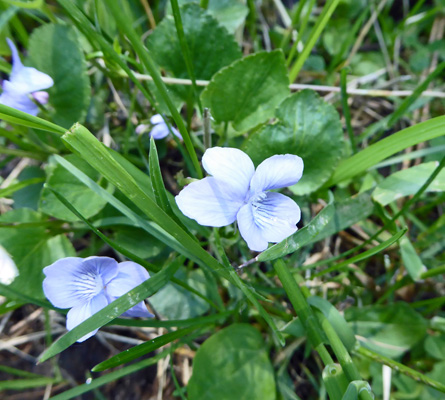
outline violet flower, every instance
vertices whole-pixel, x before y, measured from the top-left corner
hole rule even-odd
[[[21,61],[17,50],[13,42],[9,39],[6,40],[11,50],[12,56],[12,70],[9,79],[4,81],[2,86],[3,90],[0,96],[0,104],[5,105],[30,114],[36,116],[39,110],[38,106],[31,100],[30,95],[37,101],[44,105],[47,101],[49,96],[45,92],[41,92],[41,90],[50,88],[54,83],[50,76],[31,67],[25,67]]]
[[[278,243],[298,230],[296,226],[300,219],[300,208],[293,200],[286,196],[269,190],[282,188],[296,184],[302,176],[303,170],[303,160],[298,156],[289,154],[273,156],[263,161],[255,171],[254,165],[249,156],[239,149],[214,147],[207,150],[202,159],[203,167],[211,176],[191,183],[182,190],[176,198],[179,209],[188,217],[194,219],[201,225],[217,227],[225,226],[237,221],[241,235],[246,241],[250,249],[256,251],[262,251],[266,249],[269,242]]]
[[[70,257],[61,259],[42,270],[46,276],[43,282],[43,288],[45,295],[54,306],[60,308],[71,308],[67,315],[67,330],[72,329],[105,307],[113,301],[142,283],[150,277],[147,271],[140,265],[130,261],[118,263],[113,258],[92,256],[87,258]],[[122,314],[122,316],[133,317],[154,317],[148,311],[143,301]],[[97,333],[97,329],[77,340],[82,342]]]
[[[162,116],[160,114],[156,114],[150,118],[150,122],[153,127],[150,132],[149,135],[155,139],[155,140],[159,140],[164,138],[169,135],[170,131]],[[136,133],[141,134],[148,130],[150,126],[146,124],[141,124],[136,127]],[[182,136],[176,128],[171,127],[173,134],[182,140]]]

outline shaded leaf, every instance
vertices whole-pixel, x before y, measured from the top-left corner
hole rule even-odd
[[[236,399],[243,400],[254,399],[271,400],[276,399],[274,373],[260,333],[254,328],[246,324],[234,324],[218,332],[205,341],[196,354],[194,361],[193,374],[188,385],[188,391],[190,399],[197,400],[211,399],[216,400]]]
[[[54,109],[53,121],[67,129],[75,122],[82,122],[85,118],[90,102],[91,91],[85,58],[81,49],[76,31],[71,26],[55,24],[46,24],[34,30],[30,38],[29,49],[29,57],[33,66],[52,77],[54,81],[54,86],[48,90],[49,94],[49,103]]]

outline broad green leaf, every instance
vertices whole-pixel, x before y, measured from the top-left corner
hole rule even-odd
[[[181,9],[181,15],[185,36],[192,61],[195,78],[199,80],[208,80],[218,71],[241,57],[241,52],[233,37],[208,13],[196,4],[185,4]],[[173,17],[168,16],[160,23],[149,37],[147,45],[157,64],[174,77],[190,79],[186,68]],[[175,86],[170,89],[177,92],[186,102],[192,94],[192,88],[188,86]]]
[[[145,230],[129,227],[118,227],[116,230],[116,234],[114,238],[115,242],[122,246],[141,258],[150,258],[157,257],[167,247],[164,243],[144,231]]]
[[[180,287],[173,283],[169,283],[157,293],[150,298],[150,303],[160,315],[168,319],[188,319],[202,315],[209,309],[209,305],[204,301],[184,288]],[[185,271],[181,268],[175,276],[179,280],[188,284],[195,289],[202,293],[206,293],[206,280],[202,270]]]
[[[232,34],[238,29],[245,20],[246,16],[248,15],[249,9],[242,0],[209,0],[207,10],[214,18]],[[179,5],[182,5],[190,3],[200,4],[200,0],[178,0]],[[170,1],[167,4],[167,13],[171,15],[171,10]]]
[[[223,400],[232,399],[247,400],[254,399],[271,400],[276,399],[274,373],[261,334],[252,326],[245,324],[234,324],[218,332],[205,341],[196,354],[193,366],[193,374],[188,385],[188,393],[191,400]]]
[[[101,197],[81,182],[52,158],[46,168],[48,176],[46,184],[50,187],[45,186],[42,192],[39,205],[40,211],[62,220],[69,221],[78,221],[79,219],[58,200],[50,189],[51,188],[55,190],[65,197],[85,218],[89,218],[97,214],[106,204],[107,200]],[[75,155],[69,155],[64,158],[95,181],[99,181],[101,177],[89,164],[79,157]]]
[[[306,245],[317,240],[318,235],[322,232],[330,222],[335,213],[335,204],[329,204],[307,225],[281,242],[272,246],[257,256],[255,261],[265,261],[274,260],[296,251]]]
[[[253,133],[244,144],[244,149],[256,164],[275,154],[296,154],[304,160],[304,169],[303,176],[299,182],[290,188],[294,193],[301,195],[313,192],[325,183],[330,177],[338,163],[343,152],[344,144],[343,133],[338,113],[333,106],[325,102],[313,90],[305,90],[292,95],[282,102],[275,113],[279,123],[267,126],[260,131]]]
[[[85,59],[79,43],[77,32],[71,26],[55,24],[46,24],[34,30],[30,38],[29,49],[29,58],[33,66],[52,77],[54,81],[54,86],[48,90],[49,94],[49,105],[54,108],[53,120],[58,124],[67,128],[75,122],[84,120],[90,103],[91,89]]]
[[[41,190],[42,192],[43,185],[46,179],[45,172],[40,168],[36,166],[31,166],[24,169],[19,175],[18,180],[20,181],[18,185],[24,184],[26,182],[30,183],[24,187],[14,192],[12,197],[14,201],[13,207],[16,209],[21,208],[29,208],[37,211]],[[36,183],[31,183],[33,181]]]
[[[0,243],[12,257],[19,270],[19,275],[10,286],[18,290],[22,293],[39,299],[43,298],[42,281],[43,283],[43,274],[42,269],[59,259],[70,256],[75,256],[75,251],[69,240],[63,235],[51,236],[44,225],[49,221],[42,218],[41,214],[25,208],[21,208],[4,214],[0,217],[0,223],[23,224],[31,224],[23,227],[18,226],[0,227]]]
[[[440,391],[428,386],[424,386],[424,389],[419,398],[423,400],[442,400],[444,397],[444,390]],[[445,375],[445,361],[441,361],[443,362],[436,363],[433,368],[432,371],[427,374],[428,377],[433,379],[439,382],[443,382],[443,378]]]
[[[375,351],[389,358],[397,358],[402,356],[405,352],[409,350],[418,342],[423,339],[426,333],[427,325],[423,317],[416,312],[405,303],[399,302],[392,304],[383,306],[352,307],[345,310],[345,317],[352,327],[355,334],[361,336],[360,342],[365,347]]]
[[[385,206],[399,198],[415,194],[427,180],[437,167],[439,163],[433,162],[429,162],[396,172],[392,174],[377,185],[372,195],[373,199],[382,205]],[[445,191],[445,170],[442,170],[426,190],[428,192],[436,192]]]
[[[436,359],[443,360],[445,360],[445,335],[443,334],[442,334],[438,336],[428,336],[426,340],[425,341],[424,346],[427,353],[432,357]]]
[[[40,363],[56,355],[74,343],[80,338],[86,334],[94,330],[103,326],[117,317],[146,298],[154,294],[168,282],[181,264],[178,262],[173,262],[164,269],[125,294],[118,298],[101,310],[84,321],[68,332],[51,345],[39,358]]]
[[[445,135],[445,116],[440,116],[402,130],[370,146],[349,158],[341,162],[336,170],[325,186],[329,187],[360,174],[381,161],[407,148],[428,140]]]
[[[257,53],[236,61],[215,75],[201,96],[204,106],[209,108],[214,119],[218,122],[231,122],[236,130],[241,132],[252,128],[272,117],[276,106],[289,94],[289,83],[283,53],[277,49],[277,51]]]

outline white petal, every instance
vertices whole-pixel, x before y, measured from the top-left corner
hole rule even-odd
[[[295,155],[288,154],[284,155],[275,155],[263,161],[257,168],[251,182],[251,194],[267,191],[268,190],[282,188],[294,185],[299,181],[302,175],[304,166],[301,158]]]
[[[145,281],[150,278],[149,274],[145,268],[136,263],[129,261],[125,262],[118,263],[118,273],[107,285],[106,291],[110,296],[119,297],[131,290]]]
[[[297,231],[296,224],[299,222],[301,215],[299,206],[290,198],[279,193],[271,192],[261,194],[257,201],[252,201],[252,214],[256,225],[261,231],[262,237],[268,242],[276,243],[283,240]]]
[[[154,114],[150,119],[150,123],[153,125],[159,124],[161,123],[165,123],[163,118],[162,115],[158,114]]]
[[[22,64],[16,48],[11,40],[8,39],[8,44],[11,50],[13,59],[13,66],[9,81],[22,93],[30,93],[51,87],[54,83],[50,76],[31,67],[26,67]]]
[[[168,136],[169,132],[169,130],[166,124],[162,123],[155,125],[152,130],[151,130],[149,135],[155,139],[155,140],[159,140],[164,138]]]
[[[266,249],[268,245],[268,242],[262,236],[261,230],[257,227],[254,221],[251,204],[247,204],[242,207],[238,213],[237,218],[238,225],[241,235],[247,243],[249,248],[254,251],[262,251]]]
[[[254,164],[248,155],[239,149],[233,148],[228,148],[214,147],[207,150],[204,154],[202,160],[203,167],[206,171],[220,182],[224,183],[226,190],[230,190],[239,198],[244,199],[248,191],[251,179],[254,173]]]
[[[176,197],[176,203],[183,214],[192,219],[195,219],[200,225],[218,227],[229,225],[235,221],[237,213],[244,203],[243,199],[237,198],[222,184],[212,177],[208,177],[199,181],[193,182],[184,188]]]
[[[109,303],[104,293],[100,293],[89,301],[72,308],[67,315],[67,321],[66,326],[68,330],[71,330],[90,317],[108,305]],[[78,342],[82,342],[89,338],[97,333],[98,329],[95,330],[87,334],[79,339]]]
[[[0,245],[0,283],[5,284],[3,285],[8,285],[13,282],[13,281],[19,274],[17,267],[11,257],[4,248]]]

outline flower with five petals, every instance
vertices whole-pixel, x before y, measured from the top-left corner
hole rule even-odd
[[[192,182],[181,191],[176,197],[176,201],[179,208],[187,217],[194,219],[201,225],[217,227],[225,226],[237,221],[241,235],[246,241],[250,249],[256,251],[262,251],[267,248],[268,242],[275,243],[280,242],[298,230],[296,226],[300,219],[300,208],[293,200],[286,196],[269,190],[282,188],[296,184],[302,176],[303,170],[303,160],[298,156],[289,154],[273,156],[263,161],[255,170],[254,165],[249,156],[239,149],[214,147],[209,149],[204,153],[202,161],[204,168],[210,176],[198,181]]]
[[[42,270],[46,276],[43,282],[43,288],[45,295],[56,308],[71,308],[67,315],[67,329],[71,330],[116,299],[134,288],[149,278],[148,272],[140,265],[130,261],[118,263],[113,258],[92,256],[87,258],[69,257],[61,259]],[[129,317],[154,317],[148,311],[143,301],[121,315]],[[78,340],[78,342],[82,342],[98,332],[98,328]]]

